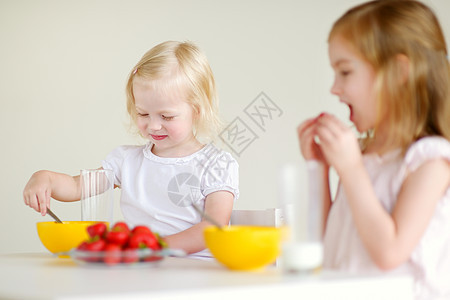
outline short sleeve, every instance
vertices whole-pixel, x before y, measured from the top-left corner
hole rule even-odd
[[[239,166],[237,161],[227,152],[221,151],[208,166],[205,172],[202,184],[202,193],[205,197],[210,194],[214,192],[221,191],[226,191],[231,192],[234,196],[234,200],[238,199],[239,195]]]
[[[443,158],[450,162],[450,142],[446,139],[442,137],[426,137],[419,140],[412,145],[408,150],[405,156],[405,162],[407,170],[410,172],[414,171],[424,163],[430,160],[439,158]]]
[[[108,169],[113,170],[115,178],[114,183],[116,186],[121,187],[122,180],[122,167],[127,155],[129,154],[130,150],[136,149],[139,150],[136,146],[121,146],[116,148],[106,156],[106,158],[101,162],[104,169]]]

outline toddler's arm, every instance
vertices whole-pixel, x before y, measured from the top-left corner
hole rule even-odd
[[[33,174],[26,185],[23,192],[23,197],[25,204],[29,206],[44,215],[47,213],[47,207],[49,206],[51,197],[60,201],[75,201],[80,199],[80,189],[79,176],[71,176],[66,174],[43,170],[41,170]]]
[[[164,237],[164,239],[170,248],[182,249],[189,254],[204,250],[206,246],[204,240],[203,234],[204,228],[212,224],[202,219],[201,222],[179,233]],[[205,202],[205,212],[223,226],[228,226],[231,215],[233,206],[233,194],[227,191],[218,191],[207,195]]]

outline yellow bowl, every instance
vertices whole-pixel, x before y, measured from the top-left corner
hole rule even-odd
[[[87,227],[95,223],[91,221],[65,221],[62,223],[58,223],[51,221],[53,222],[37,222],[37,232],[42,243],[51,253],[57,253],[66,252],[78,246],[83,241],[88,239]]]
[[[281,229],[276,227],[237,225],[232,225],[221,230],[216,227],[212,226],[205,228],[204,235],[207,247],[215,258],[221,263],[230,269],[235,270],[253,270],[261,268],[269,264],[273,263],[280,254],[281,250],[281,243],[283,235]]]

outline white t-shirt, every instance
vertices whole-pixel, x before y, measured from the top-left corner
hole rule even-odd
[[[174,234],[187,229],[200,222],[202,217],[193,207],[192,202],[203,209],[206,196],[217,191],[230,191],[234,196],[235,201],[239,195],[239,185],[238,162],[228,153],[219,149],[212,144],[208,144],[198,151],[189,156],[178,158],[165,158],[154,155],[151,151],[153,143],[142,146],[121,146],[113,150],[102,162],[103,168],[113,170],[115,177],[115,185],[121,188],[121,197],[120,206],[126,222],[132,226],[139,225],[146,225],[153,231],[163,236]],[[200,251],[197,256],[210,256],[209,251]]]
[[[444,196],[437,204],[434,214],[426,230],[419,243],[413,251],[410,258],[407,262],[391,272],[408,272],[414,276],[416,282],[415,287],[415,294],[418,299],[450,299],[450,187],[448,187]],[[435,158],[443,158],[450,161],[450,142],[443,138],[437,137],[425,137],[411,145],[404,157],[400,156],[400,151],[394,151],[382,156],[372,154],[364,155],[363,160],[372,182],[376,195],[386,210],[391,212],[396,202],[398,194],[407,174],[415,170],[424,163]],[[379,273],[383,272],[373,263],[358,234],[343,190],[339,186],[336,199],[329,213],[324,241],[324,267],[328,268],[344,270],[352,272]]]

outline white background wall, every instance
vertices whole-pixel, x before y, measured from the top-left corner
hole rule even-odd
[[[241,196],[235,207],[241,209],[260,209],[277,206],[277,184],[279,168],[287,162],[300,160],[295,130],[298,123],[325,110],[336,113],[342,120],[347,120],[347,110],[329,92],[333,77],[327,58],[327,34],[334,20],[350,7],[361,2],[356,0],[282,1],[216,1],[92,0],[66,1],[0,0],[0,120],[1,132],[0,180],[2,208],[0,212],[0,253],[13,252],[45,251],[36,234],[36,222],[52,220],[49,216],[43,217],[23,204],[22,191],[32,173],[42,168],[77,175],[82,168],[97,168],[104,157],[117,145],[141,143],[127,128],[124,88],[127,75],[132,67],[148,49],[165,40],[189,40],[195,42],[207,55],[217,80],[222,116],[227,123],[239,116],[259,137],[239,156]],[[284,113],[267,123],[263,132],[244,114],[244,108],[250,103],[263,91]],[[446,0],[427,0],[428,4],[436,9],[448,41],[450,36],[450,2]],[[80,203],[63,203],[52,201],[52,209],[64,220],[80,220]],[[116,206],[116,218],[121,217]]]

